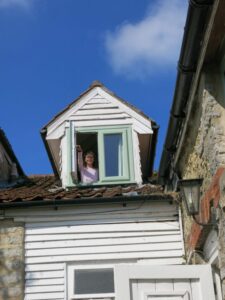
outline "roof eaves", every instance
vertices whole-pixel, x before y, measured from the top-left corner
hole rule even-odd
[[[142,201],[147,201],[158,202],[160,201],[173,203],[175,202],[177,203],[177,193],[171,193],[167,194],[163,193],[155,193],[148,195],[128,196],[106,197],[87,198],[71,199],[70,200],[66,199],[42,200],[37,200],[29,201],[0,203],[0,209],[13,208],[35,207],[40,206],[53,206],[55,207],[60,206],[70,205],[93,204],[97,204],[124,203]]]
[[[24,177],[26,176],[17,158],[9,141],[3,129],[0,126],[0,141],[11,159],[12,159],[12,161],[16,163],[18,172],[20,176]]]

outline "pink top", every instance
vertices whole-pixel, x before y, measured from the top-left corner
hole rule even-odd
[[[98,170],[94,168],[88,167],[84,167],[83,161],[83,157],[82,152],[78,152],[78,165],[81,176],[81,182],[84,183],[92,183],[98,181]]]

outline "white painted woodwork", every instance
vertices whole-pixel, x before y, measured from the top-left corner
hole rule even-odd
[[[65,128],[66,122],[63,122],[63,123],[56,127],[53,132],[49,133],[50,132],[47,132],[46,139],[47,141],[51,140],[60,139],[65,133]]]
[[[135,175],[135,181],[139,184],[143,183],[142,182],[142,176],[141,163],[140,148],[138,136],[137,132],[134,129],[133,132],[133,145],[135,161],[134,167]]]
[[[210,263],[214,263],[213,262],[216,257],[218,257],[218,232],[214,229],[212,229],[209,234],[205,242],[203,249],[204,257],[206,261],[210,261]]]
[[[104,114],[92,115],[84,115],[80,116],[80,115],[73,116],[69,119],[75,121],[85,121],[90,120],[88,121],[99,120],[108,120],[112,119],[112,116],[109,114],[105,114],[105,111]],[[124,113],[117,113],[115,114],[114,115],[114,119],[127,119],[131,118],[130,116]]]
[[[64,135],[61,139],[60,150],[59,148],[60,154],[60,159],[61,165],[60,163],[60,168],[59,168],[61,172],[60,173],[60,177],[62,181],[62,185],[65,186],[65,184],[67,181],[67,152],[65,150],[67,146],[66,136]]]
[[[180,223],[178,217],[178,207],[174,204],[172,205],[167,202],[146,202],[141,204],[139,203],[128,203],[126,208],[120,204],[96,205],[81,205],[74,207],[61,207],[57,210],[46,208],[44,211],[38,208],[32,209],[10,210],[6,211],[7,217],[14,216],[14,220],[25,220],[29,215],[30,221],[26,222],[25,231],[25,269],[26,275],[25,299],[65,299],[65,263],[68,264],[74,263],[78,264],[94,264],[98,262],[112,262],[115,264],[121,263],[154,264],[183,264],[183,244]],[[65,217],[64,221],[60,218]],[[57,298],[53,298],[57,294]],[[149,218],[147,221],[147,214]]]
[[[131,265],[127,264],[128,265],[115,265],[115,280],[116,300],[129,300],[133,299],[138,300],[184,300],[215,300],[211,268],[210,265],[196,265],[192,266],[188,265],[174,266],[142,266],[135,264]]]
[[[111,119],[113,120],[114,118],[114,114],[123,113],[125,112],[119,109],[119,108],[114,106],[110,106],[110,108],[106,109],[105,108],[99,109],[91,109],[93,108],[87,109],[80,110],[75,114],[70,116],[91,116],[102,115],[104,113],[106,115],[111,115]],[[88,126],[90,126],[90,121],[89,123],[85,125]],[[89,106],[87,107],[89,108]]]
[[[148,127],[148,133],[152,134],[151,121],[147,119],[125,104],[100,87],[95,87],[77,101],[61,115],[48,126],[47,131],[47,135],[50,140],[51,136],[56,129],[63,125],[64,121],[70,120],[71,117],[76,116],[85,115],[83,116],[92,115],[107,115],[111,114],[111,119],[114,120],[114,114],[123,113],[127,114],[129,118],[135,121],[134,124],[138,124],[140,129],[142,126],[146,131]],[[87,120],[82,123],[82,126],[93,126],[92,123]],[[108,122],[103,123],[107,126]],[[117,123],[120,125],[120,122]],[[79,127],[80,125],[76,125]]]
[[[133,132],[136,132],[133,136],[134,162],[135,162],[135,180],[138,184],[142,182],[140,158],[140,149],[138,140],[136,134],[147,136],[141,140],[145,140],[148,145],[152,134],[151,121],[144,117],[122,101],[118,100],[117,96],[113,96],[103,88],[99,87],[95,87],[85,94],[77,101],[73,104],[61,115],[54,120],[51,124],[47,126],[47,134],[46,139],[52,153],[53,159],[62,181],[63,187],[66,187],[67,183],[67,173],[63,169],[67,168],[60,164],[60,161],[63,165],[67,160],[67,150],[68,144],[64,141],[66,128],[68,122],[72,122],[73,126],[77,129],[85,127],[97,127],[118,126],[123,125],[132,126]],[[148,150],[147,152],[142,151],[141,162],[148,168],[148,163],[145,158],[145,157],[149,156]]]

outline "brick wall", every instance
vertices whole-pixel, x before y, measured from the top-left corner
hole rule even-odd
[[[24,224],[20,223],[16,223],[11,220],[1,220],[0,223],[0,300],[23,300],[24,282]]]

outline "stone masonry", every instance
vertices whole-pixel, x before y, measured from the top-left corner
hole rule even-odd
[[[211,206],[219,208],[218,233],[218,245],[219,254],[218,259],[219,261],[217,266],[220,270],[221,280],[224,300],[225,300],[225,210],[222,208],[225,207],[225,116],[225,101],[219,99],[218,92],[221,88],[218,84],[215,73],[209,73],[203,75],[196,97],[197,104],[193,110],[192,117],[191,129],[188,134],[186,142],[186,148],[183,161],[181,161],[180,168],[182,171],[181,177],[185,179],[196,178],[203,178],[203,183],[201,192],[200,217],[200,222],[205,223],[210,222],[210,214]],[[203,227],[193,222],[191,217],[187,216],[183,208],[183,221],[185,245],[187,257],[193,249],[202,256],[201,251],[209,231],[207,227]],[[197,261],[195,255],[192,255],[193,261]],[[223,99],[225,99],[224,90],[223,92]]]
[[[22,300],[24,291],[24,223],[16,223],[11,220],[1,220],[0,223],[0,300]]]
[[[218,169],[225,166],[225,109],[218,99],[218,91],[220,88],[217,78],[213,72],[209,71],[203,75],[199,85],[198,93],[196,96],[196,100],[197,104],[192,113],[192,118],[191,129],[187,138],[186,153],[184,156],[186,158],[181,163],[180,169],[182,170],[181,178],[187,179],[192,178],[203,178],[202,197],[210,187],[212,180]],[[187,253],[190,247],[187,245],[192,225],[192,219],[186,215],[183,215],[184,235]]]

